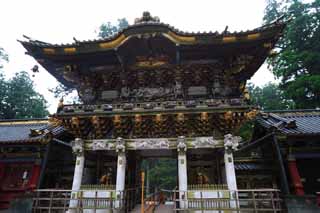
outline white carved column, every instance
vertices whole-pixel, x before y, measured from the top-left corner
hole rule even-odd
[[[117,208],[121,208],[122,207],[125,189],[125,179],[126,161],[125,146],[124,142],[122,138],[117,138],[116,151],[118,153],[117,168],[116,188],[116,194],[117,200],[115,204],[116,209]]]
[[[79,195],[78,191],[80,190],[83,174],[84,167],[85,155],[84,157],[83,143],[82,139],[78,138],[76,138],[72,143],[73,154],[74,152],[76,155],[76,162],[75,166],[74,173],[72,188],[71,199],[69,205],[69,213],[75,213],[76,211],[77,210],[72,208],[76,208],[78,204],[78,195]]]
[[[187,174],[187,158],[186,154],[187,150],[187,145],[186,145],[184,136],[180,136],[177,141],[178,161],[178,169],[179,189],[179,194],[180,204],[180,208],[185,209],[183,208],[188,208],[187,193],[188,188]]]
[[[228,189],[230,192],[231,197],[232,201],[230,202],[230,206],[234,208],[238,205],[235,199],[237,199],[238,198],[237,193],[237,186],[235,170],[234,163],[233,155],[233,151],[237,150],[237,148],[241,139],[242,138],[235,136],[230,135],[232,134],[228,134],[224,136],[224,146],[225,150],[224,154],[225,172]]]

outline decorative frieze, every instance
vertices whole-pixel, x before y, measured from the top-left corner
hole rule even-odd
[[[169,149],[170,145],[170,143],[168,139],[164,138],[157,138],[153,139],[136,139],[134,143],[135,143],[135,147],[137,150],[142,149]]]
[[[180,136],[177,138],[152,138],[130,139],[124,139],[120,138],[114,139],[87,140],[85,140],[85,149],[94,151],[99,150],[114,150],[118,152],[129,150],[142,150],[163,149],[176,149],[179,151],[185,151],[190,148],[190,149],[209,148],[223,148],[224,144],[222,139],[216,139],[212,137],[203,137],[185,138],[184,136]]]
[[[91,144],[91,148],[93,151],[100,150],[111,150],[115,148],[113,143],[109,143],[105,140],[94,140]]]
[[[212,139],[214,138],[212,137],[198,137],[192,142],[192,146],[197,149],[198,148],[210,148],[217,147],[219,144],[219,140]]]

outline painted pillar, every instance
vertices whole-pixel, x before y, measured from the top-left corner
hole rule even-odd
[[[295,194],[301,196],[305,195],[304,194],[304,190],[303,185],[301,181],[300,175],[297,166],[295,156],[290,154],[288,157],[288,167],[292,182],[293,186],[294,186]]]
[[[125,190],[125,179],[126,163],[126,159],[125,146],[124,142],[122,138],[117,138],[116,152],[118,153],[117,168],[116,187],[116,197],[117,199],[115,205],[116,208],[122,208],[123,204],[124,204],[123,201]]]
[[[33,166],[31,177],[29,181],[29,187],[32,189],[38,188],[37,187],[39,180],[41,169],[41,160],[39,159],[40,160],[36,160],[34,165]]]
[[[233,208],[237,208],[237,203],[238,205],[237,198],[238,200],[237,190],[237,186],[235,170],[234,163],[233,155],[233,151],[237,150],[238,145],[242,138],[235,136],[230,135],[232,134],[228,134],[224,136],[224,147],[225,149],[224,154],[225,172],[227,185],[230,192],[230,207]]]
[[[184,136],[180,136],[177,141],[178,161],[178,170],[179,190],[180,209],[188,208],[187,193],[188,188],[187,173],[187,145],[186,145]]]
[[[73,140],[72,147],[73,151],[76,155],[76,162],[75,166],[74,173],[72,188],[71,199],[69,204],[69,208],[70,208],[68,212],[71,213],[75,213],[78,211],[75,209],[78,205],[78,196],[80,195],[78,192],[80,189],[82,181],[84,166],[85,159],[83,147],[83,142],[80,138],[76,138],[74,142]]]

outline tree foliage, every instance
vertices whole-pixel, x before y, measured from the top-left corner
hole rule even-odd
[[[151,188],[166,189],[174,189],[177,185],[177,164],[176,160],[172,159],[154,159],[152,160],[148,160],[148,162],[149,166],[144,169],[148,169],[148,173],[149,177],[150,185]]]
[[[126,18],[120,18],[122,19],[118,19],[118,23],[115,25],[114,25],[110,22],[108,22],[104,24],[101,25],[99,29],[98,37],[103,38],[105,38],[111,36],[116,33],[120,31],[128,26],[129,26],[128,21],[127,22]]]
[[[286,98],[283,91],[281,90],[277,84],[271,83],[269,83],[264,86],[261,87],[250,84],[247,86],[250,96],[251,104],[259,107],[263,110],[280,110],[293,109],[294,107],[294,102],[291,100]]]
[[[8,56],[4,50],[4,49],[0,47],[0,69],[4,68],[3,67],[3,64],[1,64],[5,61],[8,61]]]
[[[320,33],[320,0],[315,0],[309,3],[297,0],[268,0],[264,18],[264,23],[269,23],[273,20],[282,16],[284,16],[291,19],[288,24],[283,36],[277,44],[276,55],[268,60],[268,62],[275,76],[281,79],[280,87],[282,88],[286,97],[293,100],[297,108],[311,108],[320,107]]]
[[[7,114],[12,118],[40,118],[44,117],[48,115],[48,111],[46,109],[46,101],[42,95],[35,91],[34,87],[33,82],[27,72],[23,71],[16,74],[13,78],[8,81],[8,98],[9,96],[8,102],[10,109]]]
[[[35,91],[33,83],[29,76],[27,72],[22,71],[15,74],[15,76],[8,80],[5,79],[2,69],[2,62],[7,61],[8,57],[0,47],[0,119],[9,119],[32,118],[42,118],[48,115],[48,111],[46,109],[46,102],[43,96]]]

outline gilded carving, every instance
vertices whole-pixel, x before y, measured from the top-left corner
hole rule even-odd
[[[257,116],[258,112],[256,109],[254,109],[249,112],[245,113],[245,115],[246,119],[251,120],[255,118]]]
[[[224,119],[227,121],[231,121],[233,117],[233,112],[232,111],[228,111],[224,113]]]
[[[54,117],[49,117],[49,124],[55,127],[63,125],[62,124],[62,120],[60,120]]]
[[[140,18],[136,18],[134,23],[136,24],[146,22],[160,22],[160,21],[159,17],[155,16],[151,16],[150,12],[146,11],[144,13],[143,11],[143,16]]]

